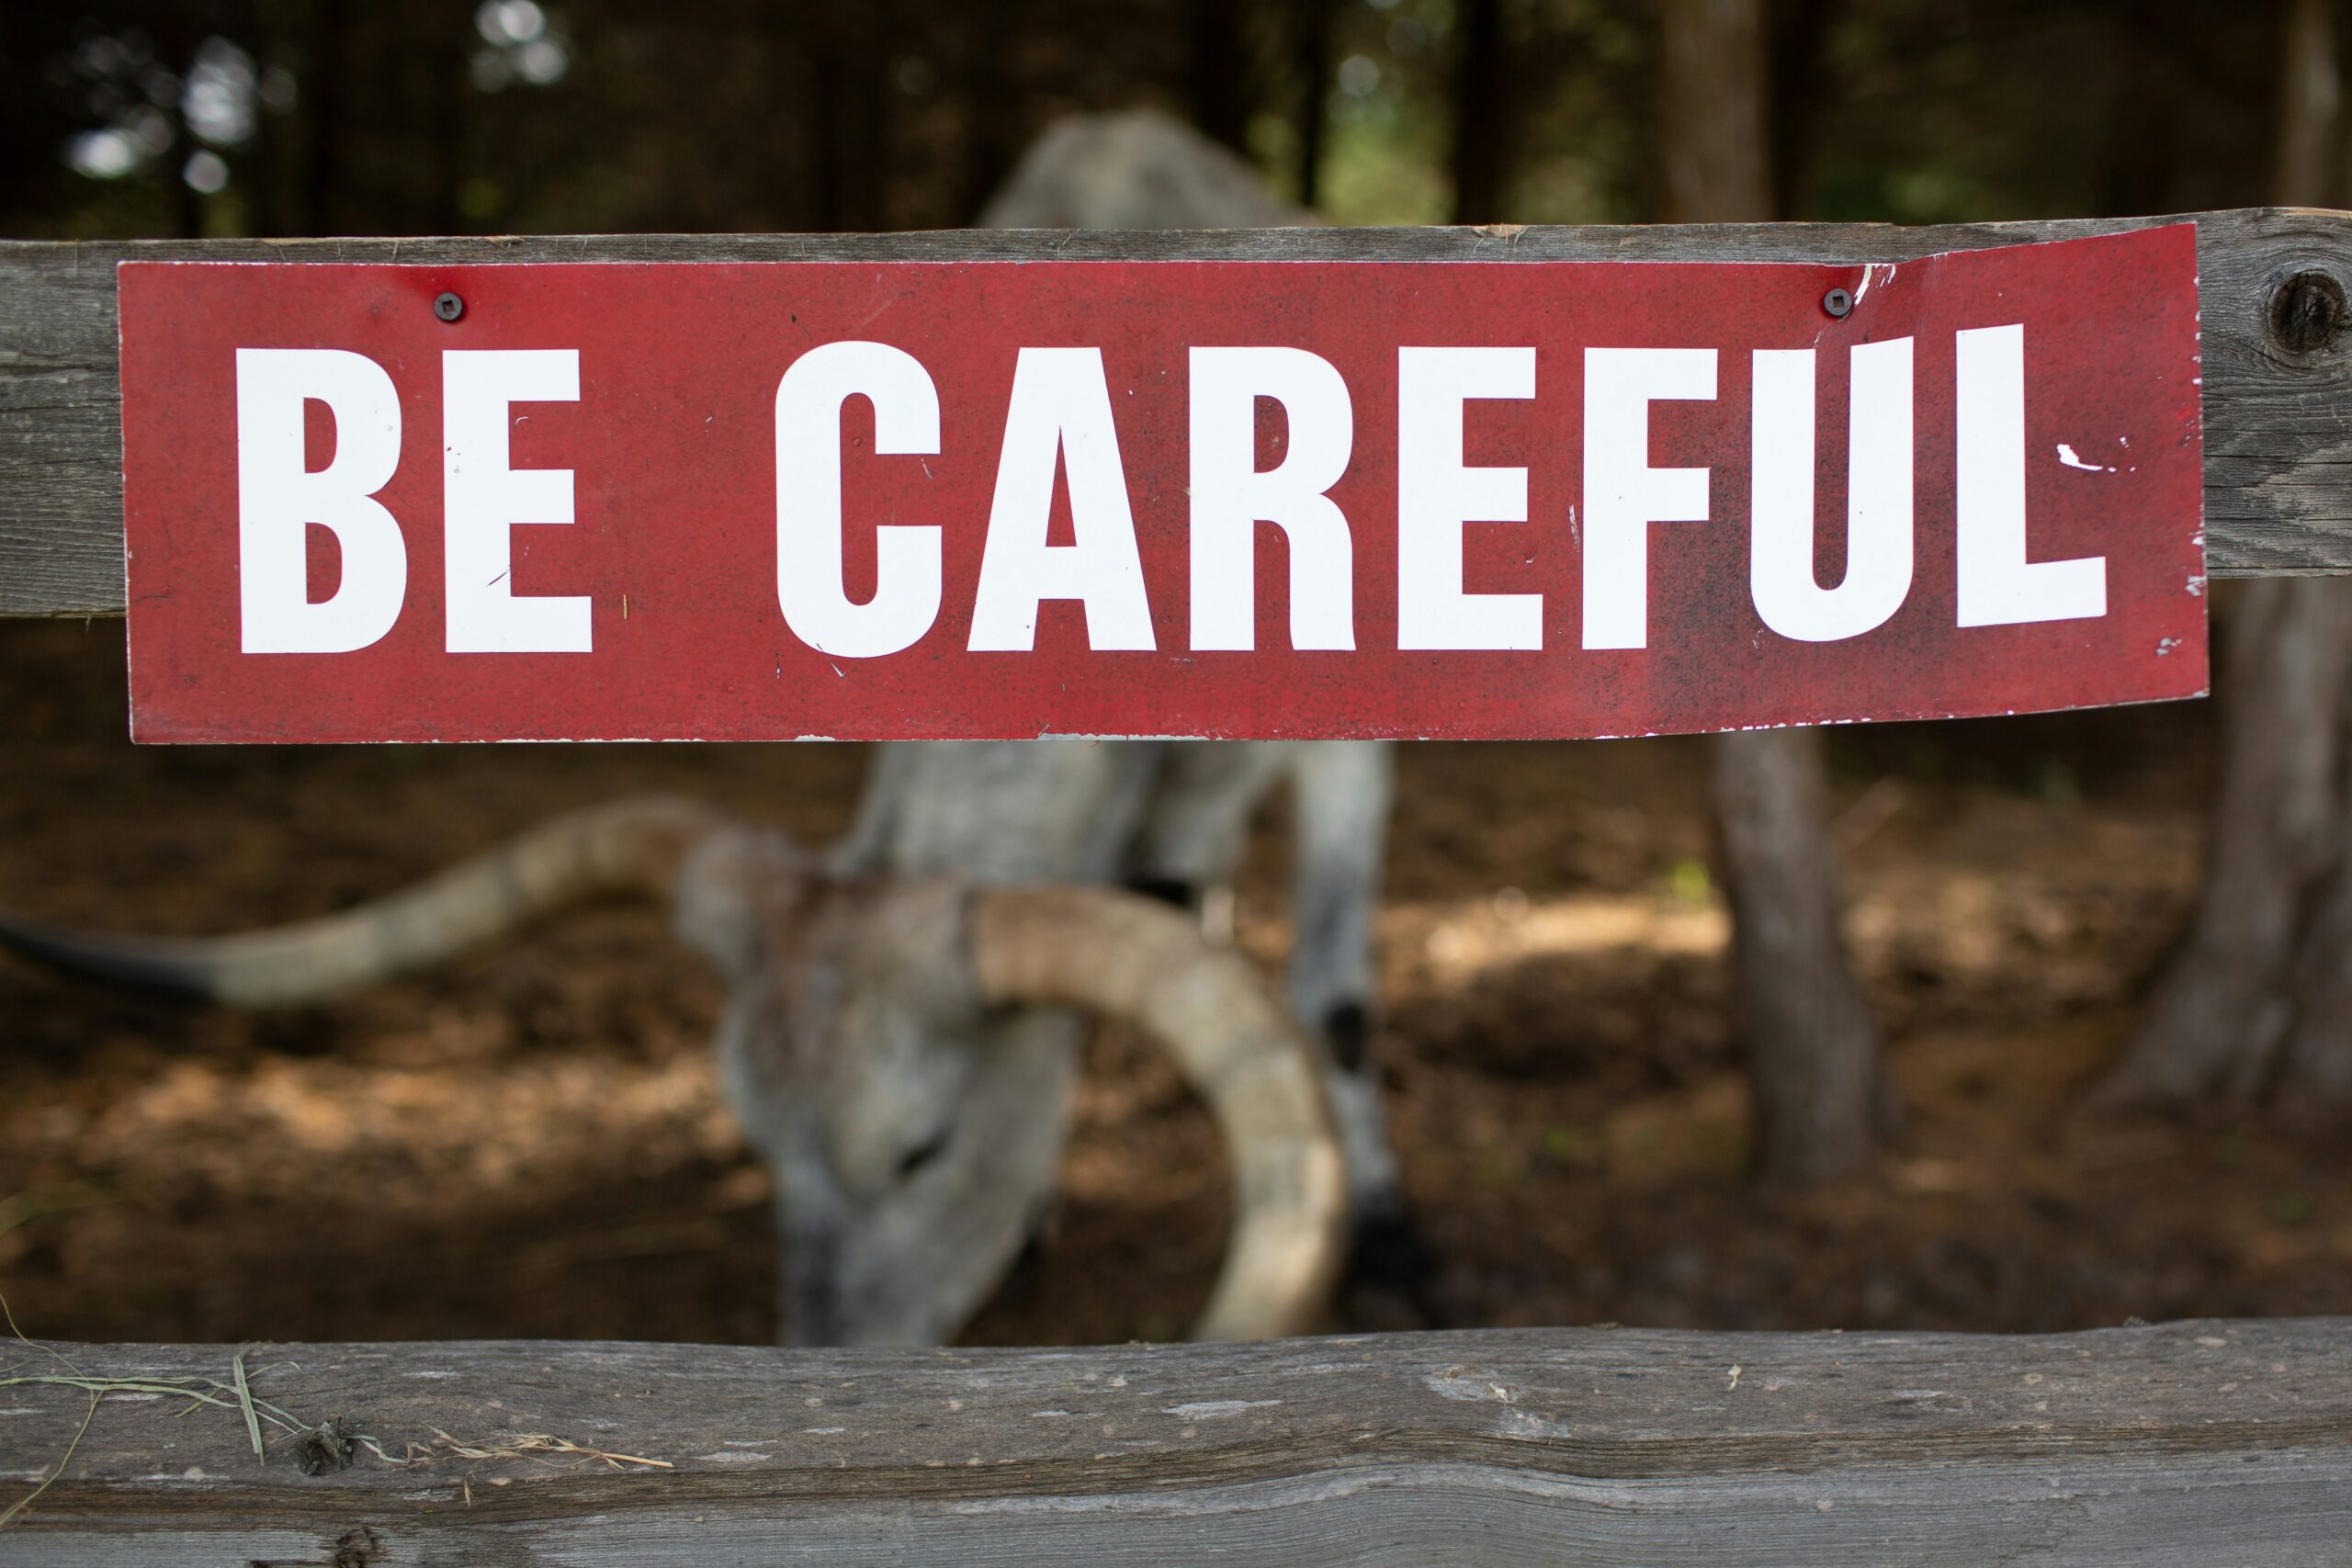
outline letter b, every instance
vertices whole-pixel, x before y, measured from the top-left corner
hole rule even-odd
[[[236,392],[242,647],[247,653],[334,653],[356,650],[379,641],[396,622],[404,600],[407,567],[404,541],[395,518],[374,496],[391,479],[401,454],[401,414],[396,389],[384,368],[364,355],[341,349],[237,349]],[[341,581],[333,596],[313,604],[309,597],[306,529],[313,522],[332,530],[341,548]],[[313,398],[328,406],[335,426],[335,455],[324,469],[306,469],[304,404]]]

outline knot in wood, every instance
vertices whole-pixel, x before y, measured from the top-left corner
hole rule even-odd
[[[2332,345],[2346,314],[2346,295],[2343,286],[2328,273],[2314,270],[2298,273],[2278,284],[2270,301],[2269,330],[2276,344],[2290,352],[2304,355],[2324,351]]]
[[[329,1420],[302,1434],[296,1449],[296,1465],[305,1476],[312,1477],[347,1468],[352,1461],[352,1445],[334,1420]]]

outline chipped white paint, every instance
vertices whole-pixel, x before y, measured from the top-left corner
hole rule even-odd
[[[1512,1404],[1517,1392],[1509,1385],[1488,1380],[1472,1368],[1453,1367],[1442,1373],[1426,1375],[1421,1381],[1433,1392],[1450,1400]]]
[[[1163,1408],[1161,1414],[1185,1420],[1215,1419],[1232,1416],[1251,1409],[1275,1406],[1283,1403],[1277,1399],[1260,1400],[1227,1400],[1190,1403]]]
[[[2097,473],[2113,473],[2117,471],[2114,466],[2093,463],[2081,457],[2069,443],[2059,443],[2056,446],[2056,453],[2061,464],[2082,471]]]
[[[1508,1438],[1553,1439],[1566,1439],[1576,1435],[1567,1424],[1523,1409],[1512,1408],[1507,1411],[1496,1428],[1498,1436]]]
[[[1454,1367],[1442,1373],[1423,1377],[1424,1385],[1448,1400],[1503,1405],[1491,1430],[1496,1437],[1519,1439],[1564,1439],[1576,1436],[1570,1425],[1518,1404],[1523,1392],[1519,1386],[1493,1380],[1474,1368]]]

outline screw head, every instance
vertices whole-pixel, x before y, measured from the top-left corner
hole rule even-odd
[[[445,291],[436,297],[433,304],[434,314],[444,322],[455,322],[462,316],[465,308],[463,299],[456,293]]]
[[[1828,290],[1822,299],[1822,308],[1831,318],[1843,319],[1850,313],[1854,305],[1854,297],[1846,288],[1838,287]]]

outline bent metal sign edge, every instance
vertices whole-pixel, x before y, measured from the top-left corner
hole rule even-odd
[[[1073,736],[1566,738],[2007,713],[2201,695],[2207,680],[2195,231],[2183,225],[1886,264],[1043,261],[411,265],[126,262],[119,274],[132,732],[148,741],[910,739]]]

